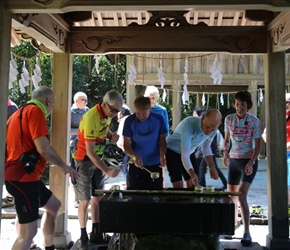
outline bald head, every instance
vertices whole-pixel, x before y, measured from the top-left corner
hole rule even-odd
[[[36,88],[35,88],[32,93],[32,100],[36,100],[40,102],[45,106],[48,115],[51,112],[55,103],[55,99],[53,91],[48,87],[46,86],[40,86]]]
[[[202,121],[202,129],[205,134],[208,135],[212,133],[216,130],[217,130],[220,125],[222,121],[222,115],[219,110],[215,109],[209,109],[203,118]]]
[[[32,99],[37,100],[43,103],[44,103],[46,99],[48,96],[52,96],[53,95],[53,91],[48,87],[43,85],[44,86],[40,86],[34,89],[32,93]]]

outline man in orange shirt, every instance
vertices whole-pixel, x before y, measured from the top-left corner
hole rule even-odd
[[[63,170],[64,174],[68,173],[73,178],[77,179],[79,175],[75,170],[67,165],[50,145],[48,137],[48,131],[46,125],[46,116],[51,112],[55,102],[54,94],[51,89],[45,86],[40,86],[32,91],[32,100],[28,101],[28,104],[18,109],[10,118],[7,122],[6,145],[6,152],[4,173],[4,177],[7,191],[14,197],[18,219],[16,225],[18,236],[12,248],[14,250],[25,249],[29,249],[33,239],[37,232],[39,213],[39,208],[42,207],[45,209],[41,224],[44,238],[45,250],[51,250],[55,249],[53,243],[55,223],[61,203],[45,185],[41,180],[41,176],[46,167],[47,162],[59,167]]]

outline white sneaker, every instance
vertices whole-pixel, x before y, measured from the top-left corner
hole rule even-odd
[[[7,197],[3,198],[2,199],[2,208],[14,206],[15,205],[14,198],[12,197],[5,196]],[[12,198],[11,202],[9,199],[11,199]]]

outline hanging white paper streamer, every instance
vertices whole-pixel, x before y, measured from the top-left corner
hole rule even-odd
[[[165,88],[164,90],[163,88],[162,101],[165,102],[167,95]]]
[[[94,56],[95,62],[95,68],[98,75],[99,73],[99,56],[97,55]]]
[[[38,58],[36,58],[35,70],[34,68],[33,72],[34,74],[32,76],[32,81],[35,88],[37,88],[39,84],[38,83],[42,80],[41,75],[42,75],[41,70],[41,69],[38,64]]]
[[[202,106],[205,106],[206,101],[205,98],[205,94],[203,92],[202,98],[201,102],[202,100]]]
[[[260,102],[262,102],[264,98],[263,96],[263,92],[261,88],[259,90],[259,98]]]
[[[223,93],[221,93],[220,98],[220,102],[223,107],[224,104],[224,98]]]
[[[160,82],[162,90],[164,87],[165,81],[163,69],[162,64],[162,60],[160,60],[160,68],[159,66],[157,77],[158,75],[158,81]]]
[[[134,64],[134,57],[132,57],[132,59],[129,71],[128,77],[129,85],[133,85],[135,84],[134,81],[136,78],[137,73],[136,68]]]
[[[17,78],[18,71],[17,69],[17,65],[11,53],[10,67],[9,72],[9,89],[13,88],[13,83]]]
[[[187,85],[189,84],[187,72],[188,68],[188,60],[186,57],[185,61],[185,65],[184,70],[185,68],[185,73],[183,75],[184,81],[185,83],[183,87],[183,91],[182,98],[183,104],[186,104],[186,101],[189,101],[189,95]]]
[[[24,60],[23,65],[21,76],[21,79],[19,81],[19,85],[21,93],[25,93],[25,87],[29,85],[29,81],[30,79],[29,74],[25,66],[25,62]]]
[[[220,86],[223,76],[221,73],[221,65],[219,64],[217,54],[214,60],[213,64],[210,69],[211,75],[212,80],[213,78],[213,84],[219,84]]]
[[[183,87],[183,91],[182,98],[183,104],[186,104],[186,101],[189,101],[189,94],[187,89],[187,85],[184,85]]]

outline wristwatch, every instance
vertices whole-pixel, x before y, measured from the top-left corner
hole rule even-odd
[[[253,164],[254,165],[255,164],[255,160],[250,160]]]

